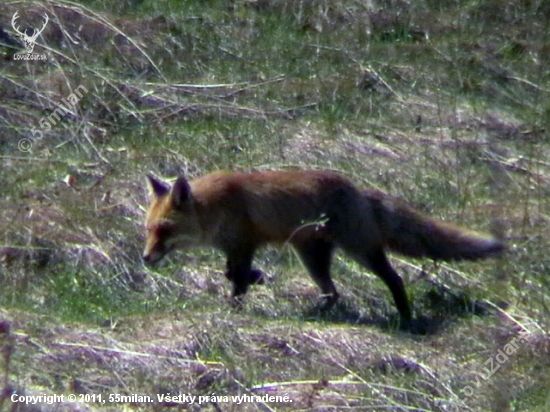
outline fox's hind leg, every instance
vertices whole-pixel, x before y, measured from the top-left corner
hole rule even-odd
[[[341,221],[345,221],[345,225],[339,228],[339,233],[337,233],[337,244],[351,257],[381,278],[390,290],[394,301],[402,319],[409,322],[412,318],[411,311],[408,300],[403,281],[399,275],[392,267],[384,251],[383,246],[384,242],[371,207],[367,204],[352,205],[347,212],[350,216],[359,216],[359,218],[354,220],[346,220],[342,218]],[[366,209],[366,211],[358,210],[357,206]]]
[[[337,302],[339,295],[331,278],[330,272],[330,268],[334,247],[332,243],[322,239],[313,239],[315,240],[297,241],[293,242],[293,245],[310,275],[321,290],[322,299],[324,300],[324,308],[328,309]]]
[[[370,250],[359,253],[348,252],[355,259],[364,266],[369,269],[382,279],[389,288],[401,317],[406,321],[410,321],[412,317],[410,306],[402,279],[396,271],[392,267],[386,255],[382,249]]]
[[[371,256],[370,257],[368,267],[384,281],[389,288],[393,296],[394,301],[401,316],[404,320],[409,321],[412,319],[411,311],[404,285],[401,276],[393,269],[384,252],[381,249],[379,252]]]

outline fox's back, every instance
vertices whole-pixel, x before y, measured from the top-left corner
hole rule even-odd
[[[193,197],[197,205],[220,217],[222,226],[230,227],[238,223],[249,227],[256,237],[265,238],[264,241],[284,241],[299,228],[302,235],[319,228],[314,222],[321,222],[325,219],[335,221],[342,213],[345,205],[357,197],[355,187],[346,178],[335,172],[321,171],[276,171],[250,174],[215,172],[191,182]]]

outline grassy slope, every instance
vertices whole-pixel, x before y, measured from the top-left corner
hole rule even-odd
[[[456,1],[380,2],[339,1],[191,2],[115,1],[2,3],[0,27],[11,33],[10,20],[15,11],[36,23],[45,11],[51,19],[34,52],[48,54],[47,62],[12,61],[11,34],[2,39],[5,60],[0,68],[0,240],[0,344],[3,350],[4,394],[15,388],[26,393],[85,393],[229,395],[267,392],[255,388],[271,381],[270,394],[288,394],[294,403],[260,405],[264,410],[332,410],[345,407],[352,410],[548,410],[548,318],[550,131],[550,12],[543,2]],[[471,264],[438,264],[394,258],[393,263],[405,279],[422,327],[414,334],[396,330],[389,294],[379,280],[341,256],[333,267],[344,302],[324,317],[313,310],[317,292],[293,253],[269,249],[259,255],[256,262],[277,280],[251,291],[245,310],[234,313],[225,301],[228,285],[220,274],[224,259],[210,250],[175,254],[153,272],[143,267],[139,258],[143,237],[140,225],[146,201],[142,178],[147,171],[170,177],[182,172],[192,177],[217,169],[269,169],[293,167],[341,169],[361,185],[377,187],[405,198],[424,211],[469,226],[502,233],[513,249],[504,259]],[[88,90],[75,109],[36,140],[31,133],[80,84]],[[491,378],[483,380],[485,362],[524,328],[528,337]],[[221,402],[216,410],[257,410],[257,404],[236,405]],[[89,403],[90,410],[121,410],[132,404],[101,405]],[[32,139],[29,153],[18,150],[19,140]],[[162,405],[137,405],[133,410],[163,409]],[[9,400],[0,397],[0,410],[12,410]]]

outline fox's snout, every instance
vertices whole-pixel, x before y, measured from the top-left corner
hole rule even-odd
[[[145,254],[141,256],[143,261],[146,265],[149,265],[153,263],[150,254]]]
[[[164,251],[154,250],[151,251],[145,250],[142,256],[142,261],[143,261],[145,265],[149,266],[153,265],[162,259],[166,253]]]
[[[154,265],[161,260],[170,252],[175,248],[175,244],[168,244],[157,239],[149,241],[144,250],[142,255],[142,259],[145,265],[150,266]]]

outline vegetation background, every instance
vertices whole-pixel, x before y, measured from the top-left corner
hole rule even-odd
[[[550,270],[550,2],[543,0],[338,0],[68,1],[9,1],[0,3],[0,270],[0,407],[1,411],[192,410],[238,411],[334,410],[451,411],[548,411],[550,406],[549,274]],[[314,311],[317,291],[291,250],[266,249],[255,262],[271,275],[269,284],[252,288],[243,311],[230,309],[222,257],[209,249],[176,253],[152,271],[139,261],[143,242],[142,220],[147,199],[143,176],[149,172],[168,178],[182,174],[193,177],[219,169],[259,170],[291,168],[338,169],[362,186],[375,187],[404,198],[423,212],[504,237],[511,250],[501,259],[475,263],[437,264],[394,257],[392,261],[405,280],[420,325],[414,331],[399,330],[389,292],[377,278],[340,255],[333,268],[344,301],[324,316]],[[293,403],[236,403],[213,397],[201,405],[172,402],[143,403],[130,395],[169,394],[205,396],[287,394]],[[121,403],[12,404],[12,392],[23,394],[120,394]],[[21,29],[42,27],[44,12],[50,19],[34,50],[46,61],[13,60],[23,48],[10,23],[17,10]],[[56,119],[55,112],[81,84],[88,91]],[[505,357],[497,355],[512,342],[515,350]]]

